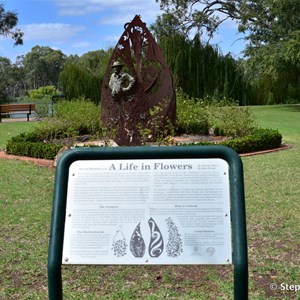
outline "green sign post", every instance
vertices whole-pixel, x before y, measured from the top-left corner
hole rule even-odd
[[[187,146],[185,147],[129,147],[107,148],[78,148],[65,153],[58,162],[56,172],[48,259],[48,278],[49,300],[62,300],[63,295],[61,264],[68,264],[234,264],[234,299],[248,299],[248,269],[243,170],[241,159],[232,149],[221,146]],[[167,232],[171,225],[177,234],[176,239],[170,237]],[[119,245],[111,254],[112,245]],[[124,239],[123,249],[119,247]],[[77,247],[82,238],[82,245]],[[161,236],[161,240],[157,240],[157,236]],[[130,249],[125,247],[130,243]],[[177,249],[177,252],[169,249]]]

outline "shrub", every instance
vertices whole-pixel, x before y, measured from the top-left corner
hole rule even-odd
[[[207,108],[209,109],[209,121],[210,127],[214,129],[214,133],[217,135],[221,135],[233,137],[241,137],[249,134],[253,131],[254,127],[254,121],[252,117],[250,108],[248,107],[229,106],[225,107],[212,107]]]
[[[275,148],[280,147],[282,138],[281,134],[277,130],[267,129],[254,129],[253,122],[249,109],[233,106],[231,102],[225,99],[219,102],[215,101],[213,105],[207,102],[188,98],[185,94],[179,92],[177,98],[177,114],[178,118],[176,134],[207,134],[209,130],[209,124],[216,124],[214,128],[216,133],[229,135],[236,138],[233,138],[222,142],[219,144],[230,147],[239,153],[244,153]],[[29,133],[24,133],[10,139],[6,148],[8,154],[31,156],[41,158],[53,159],[61,147],[66,144],[71,145],[79,135],[87,135],[97,137],[109,137],[112,132],[101,126],[100,121],[100,109],[93,102],[83,99],[76,99],[72,101],[63,101],[56,104],[55,109],[55,117],[42,122],[39,127],[33,132]],[[201,143],[194,143],[191,145],[213,145],[213,143],[203,142]],[[154,122],[152,130],[155,132],[157,124]],[[230,105],[225,107],[218,106],[225,104]],[[144,131],[144,136],[148,135],[148,131]],[[158,121],[154,117],[153,121]],[[152,115],[155,116],[155,110]]]
[[[6,148],[6,152],[9,154],[15,155],[32,157],[53,160],[62,146],[61,144],[49,144],[41,142],[39,142],[17,141],[16,139],[13,141],[11,140],[7,143]]]
[[[239,137],[247,135],[251,133],[254,127],[254,121],[252,117],[250,107],[241,107],[237,106],[235,101],[230,99],[224,98],[218,100],[214,98],[208,97],[201,99],[190,98],[181,91],[177,91],[177,125],[176,134],[208,134],[210,128],[214,129],[214,133],[217,135],[221,135],[233,137]]]
[[[40,158],[53,159],[64,144],[72,144],[78,135],[102,135],[105,130],[100,127],[100,109],[93,103],[87,100],[79,99],[73,101],[62,101],[55,106],[55,118],[50,118],[40,123],[39,124],[35,131],[28,133],[23,133],[9,140],[6,146],[6,150],[8,154],[27,156]],[[67,139],[63,141],[62,139]]]
[[[55,87],[53,86],[43,86],[37,89],[29,90],[28,93],[30,98],[37,99],[41,99],[45,97],[46,96],[50,97],[51,96],[56,94],[57,92]]]
[[[254,130],[252,134],[243,137],[235,138],[221,142],[216,144],[212,142],[204,142],[188,144],[184,144],[183,146],[188,145],[221,145],[226,146],[231,148],[240,154],[266,150],[277,148],[281,146],[282,139],[282,135],[276,130],[270,129],[264,129],[260,128],[255,130]]]
[[[179,90],[177,93],[177,123],[176,134],[208,134],[209,129],[208,120],[208,114],[206,110],[202,107],[200,102],[192,98],[190,98],[185,94]]]
[[[241,154],[242,153],[246,153],[271,149],[277,148],[281,146],[282,140],[282,136],[277,130],[269,129],[264,129],[260,128],[254,131],[251,135],[222,142],[222,145],[227,146],[233,149],[237,152]]]
[[[64,101],[57,103],[54,109],[54,115],[59,121],[63,123],[68,124],[68,127],[72,127],[76,130],[81,134],[89,133],[98,131],[100,127],[100,108],[94,103],[87,99],[82,98],[80,99],[75,99],[71,101]]]
[[[80,135],[90,134],[91,135],[96,135],[102,131],[100,123],[100,108],[92,102],[88,100],[82,99],[75,99],[71,101],[62,101],[58,103],[54,106],[54,113],[55,117],[47,120],[40,124],[38,130],[40,134],[43,138],[47,140],[63,138],[71,138]]]
[[[57,153],[62,147],[63,145],[59,143],[55,144],[46,143],[38,130],[36,131],[27,133],[23,133],[17,136],[11,138],[8,142],[6,146],[6,153],[9,154],[23,156],[33,157],[47,159],[54,159]]]

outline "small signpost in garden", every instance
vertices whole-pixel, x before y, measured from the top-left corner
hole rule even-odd
[[[62,283],[61,264],[121,264],[144,265],[207,264],[234,265],[234,291],[235,299],[248,299],[248,271],[246,229],[242,162],[238,155],[231,149],[220,146],[203,147],[138,147],[75,149],[66,153],[58,162],[56,175],[48,263],[49,299],[62,299]]]

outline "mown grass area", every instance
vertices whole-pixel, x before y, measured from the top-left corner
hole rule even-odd
[[[299,200],[300,192],[300,106],[267,106],[263,107],[252,107],[259,125],[265,128],[272,128],[277,129],[283,134],[283,142],[293,145],[292,149],[273,153],[243,158],[245,183],[246,202],[248,229],[250,278],[251,287],[250,291],[251,299],[264,299],[268,297],[276,299],[299,299],[300,293],[285,289],[286,285],[299,285],[300,277],[300,246],[299,225],[300,218],[299,214],[300,204]],[[269,286],[273,283],[277,285],[276,291],[271,291]]]
[[[4,150],[6,145],[7,141],[13,136],[19,135],[20,133],[32,131],[36,126],[38,122],[29,121],[31,122],[6,122],[0,123],[0,150]]]
[[[249,252],[249,269],[250,299],[296,299],[300,297],[300,293],[286,289],[286,284],[290,286],[300,284],[300,238],[299,234],[300,156],[300,106],[269,106],[267,107],[254,107],[253,111],[260,126],[278,129],[283,135],[284,142],[292,144],[293,149],[243,158],[244,169]],[[1,222],[0,233],[0,299],[47,299],[47,257],[54,175],[54,170],[39,167],[23,162],[0,160],[0,218]],[[63,283],[65,299],[231,299],[233,286],[232,279],[232,268],[220,266],[63,266]],[[276,283],[278,287],[274,292],[270,288],[271,283]]]

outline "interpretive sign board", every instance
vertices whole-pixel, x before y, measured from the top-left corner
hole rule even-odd
[[[48,284],[50,300],[63,300],[61,264],[131,264],[135,265],[156,264],[234,264],[234,299],[248,299],[248,267],[243,172],[242,162],[238,154],[229,148],[221,146],[186,146],[184,147],[148,147],[82,148],[71,150],[62,155],[57,164],[54,191],[48,262]]]
[[[232,262],[230,208],[229,181],[229,172],[228,163],[222,159],[149,159],[147,160],[80,160],[72,163],[69,169],[69,174],[63,255],[62,263],[67,264],[227,264]]]

